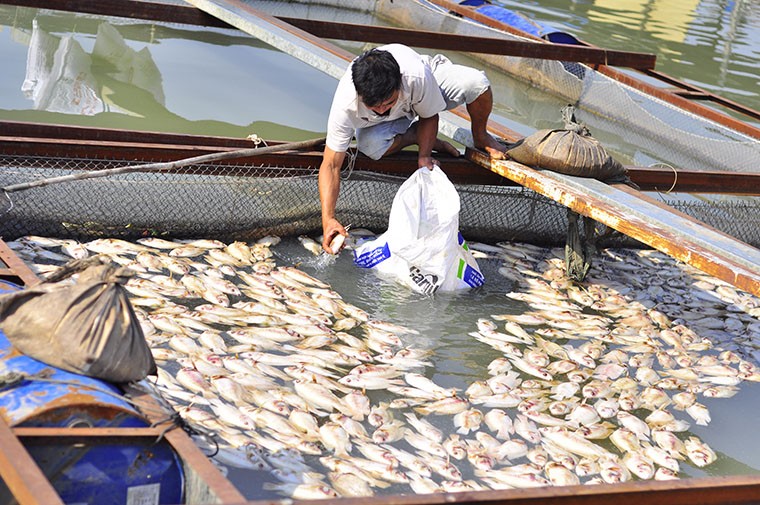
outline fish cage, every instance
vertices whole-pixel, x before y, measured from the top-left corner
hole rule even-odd
[[[101,237],[132,239],[148,236],[196,238],[213,236],[223,240],[253,240],[272,234],[281,236],[322,233],[316,167],[295,168],[248,164],[195,166],[170,172],[139,172],[39,187],[0,197],[0,235],[8,241],[28,234],[85,240]],[[481,241],[509,240],[547,246],[564,245],[568,227],[567,209],[563,206],[527,188],[478,184],[455,184],[461,200],[460,230],[465,239]],[[393,199],[405,177],[347,168],[342,175],[341,194],[336,211],[342,222],[380,232],[386,229]],[[760,246],[760,228],[757,224],[759,203],[756,197],[724,198],[683,198],[660,194],[660,199],[666,204],[750,245]],[[0,187],[88,171],[127,166],[136,162],[97,159],[6,156],[0,157]],[[599,245],[638,247],[638,242],[616,232],[602,238]]]

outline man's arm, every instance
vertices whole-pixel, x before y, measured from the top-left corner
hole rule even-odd
[[[335,210],[340,188],[340,172],[345,156],[345,152],[336,152],[326,146],[324,150],[323,159],[319,170],[318,183],[321,208],[323,235],[322,248],[332,254],[329,247],[331,241],[338,234],[346,235],[346,231],[342,224],[335,218]]]
[[[436,114],[430,117],[419,119],[417,129],[417,142],[419,150],[418,159],[418,163],[419,167],[425,167],[432,169],[434,164],[438,164],[436,160],[432,157],[432,151],[436,141],[438,132],[438,126],[439,116]]]

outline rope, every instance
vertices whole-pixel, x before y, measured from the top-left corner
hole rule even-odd
[[[670,194],[675,188],[677,183],[678,175],[676,168],[669,164],[665,163],[656,163],[649,166],[652,167],[660,166],[669,168],[673,171],[674,175],[674,180],[670,188],[666,191],[665,190],[665,194]],[[659,190],[658,193],[660,193]]]
[[[268,145],[264,139],[258,136],[258,134],[254,133],[252,134],[251,134],[246,137],[247,139],[252,141],[257,148],[260,144],[262,144],[266,147],[268,147]]]
[[[344,175],[342,174],[341,178],[344,180],[348,180],[350,177],[355,166],[355,163],[358,156],[358,149],[351,149],[350,147],[346,151],[348,158],[347,168]]]
[[[2,214],[6,214],[10,212],[13,208],[14,207],[13,202],[9,195],[7,191],[3,191],[3,195],[4,195],[8,202],[8,208],[3,211]]]

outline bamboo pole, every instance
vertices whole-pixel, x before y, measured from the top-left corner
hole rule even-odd
[[[40,187],[52,184],[89,179],[140,171],[167,171],[190,165],[208,163],[237,158],[250,157],[284,151],[304,149],[311,149],[325,143],[325,137],[298,142],[286,143],[260,148],[252,148],[197,156],[169,162],[163,162],[133,165],[111,169],[92,171],[69,175],[49,178],[2,187],[3,192],[8,193]]]

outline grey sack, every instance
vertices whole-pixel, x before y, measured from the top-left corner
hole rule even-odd
[[[110,265],[98,265],[81,272],[76,284],[46,283],[30,288],[0,296],[0,327],[14,346],[26,355],[57,368],[113,382],[127,382],[140,380],[157,372],[155,362],[123,285],[131,275],[127,269]]]

